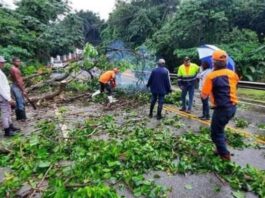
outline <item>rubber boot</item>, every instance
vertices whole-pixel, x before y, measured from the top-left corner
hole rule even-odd
[[[3,135],[6,137],[10,137],[15,135],[14,131],[13,131],[9,128],[11,127],[4,129],[5,134]]]
[[[24,110],[20,110],[21,116],[21,121],[26,121],[27,117],[26,115],[25,108]]]
[[[21,111],[17,109],[15,110],[16,116],[16,120],[21,120]]]
[[[153,110],[155,105],[153,104],[150,105],[149,118],[152,118],[153,116]]]
[[[12,125],[11,123],[9,128],[13,131],[16,132],[20,131],[20,129],[15,127],[13,124]]]
[[[108,96],[108,99],[109,103],[113,103],[113,97],[112,96]]]
[[[95,97],[95,96],[100,94],[101,93],[100,90],[98,90],[92,94],[92,98]]]
[[[157,115],[157,120],[161,120],[162,118],[162,107],[160,106],[158,106]]]

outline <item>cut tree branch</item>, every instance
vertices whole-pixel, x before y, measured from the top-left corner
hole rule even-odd
[[[61,82],[59,85],[59,89],[57,91],[43,95],[39,97],[33,97],[29,99],[33,102],[36,102],[42,100],[50,100],[59,95],[64,91],[67,83],[65,80],[65,82]]]

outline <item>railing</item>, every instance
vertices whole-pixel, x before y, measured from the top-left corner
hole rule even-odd
[[[260,90],[264,90],[265,92],[265,83],[259,82],[254,82],[244,81],[240,81],[239,83],[239,87],[242,88],[251,89]],[[177,75],[175,74],[170,74],[170,76],[172,79],[176,79],[177,77]]]
[[[259,90],[265,90],[265,83],[257,82],[241,81],[239,83],[239,87],[242,88],[254,89]]]

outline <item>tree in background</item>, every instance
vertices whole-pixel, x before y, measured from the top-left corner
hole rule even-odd
[[[96,45],[100,44],[101,40],[101,30],[104,24],[104,21],[101,20],[99,16],[98,16],[94,13],[90,11],[84,11],[82,10],[76,13],[76,14],[82,21],[83,28],[83,32],[84,42],[86,43],[88,42],[94,45]]]
[[[86,42],[90,42],[93,44],[100,44],[100,31],[103,23],[97,15],[92,12],[87,12],[81,11],[77,13],[69,13],[70,9],[69,8],[68,1],[62,0],[22,0],[17,2],[17,8],[13,10],[6,8],[0,7],[0,53],[9,59],[13,56],[18,56],[25,60],[47,62],[50,56],[63,55],[73,51],[77,48],[82,48]]]

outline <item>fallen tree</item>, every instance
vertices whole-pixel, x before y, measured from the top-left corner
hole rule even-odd
[[[50,100],[59,95],[65,90],[66,84],[69,82],[65,81],[63,81],[59,83],[59,88],[55,91],[51,93],[46,94],[36,97],[32,97],[29,99],[33,102],[38,102],[39,104],[39,101],[46,100]]]

